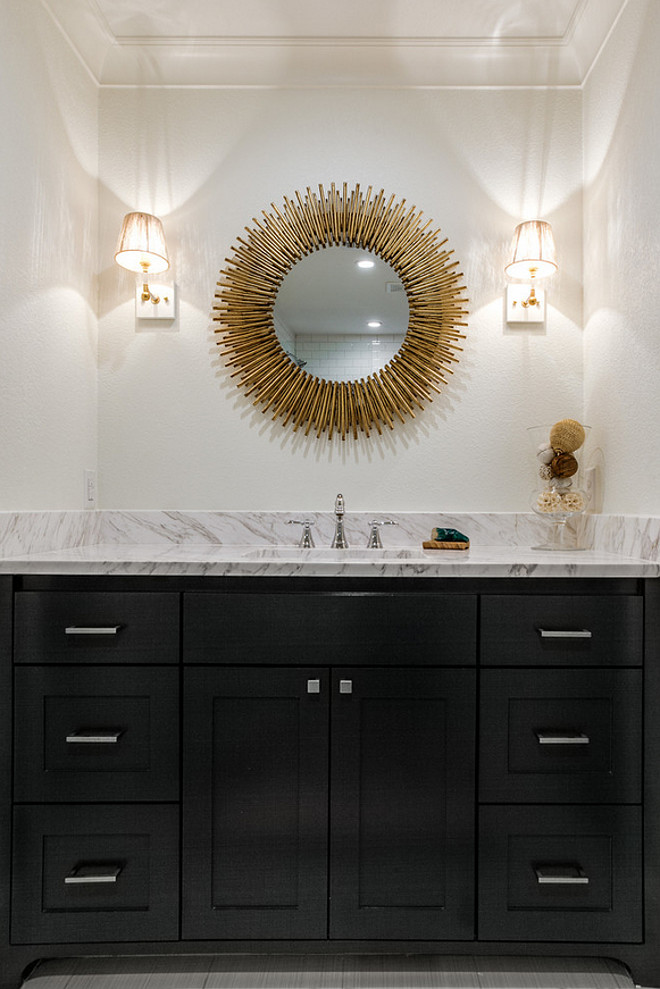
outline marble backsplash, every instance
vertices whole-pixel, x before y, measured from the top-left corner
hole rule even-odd
[[[299,539],[299,527],[287,524],[291,517],[303,518],[301,514],[280,512],[142,511],[101,510],[97,511],[30,512],[0,513],[0,556],[6,559],[31,553],[101,544],[152,545],[207,544],[223,546],[296,545]],[[416,546],[429,537],[434,526],[453,527],[467,534],[473,546],[532,546],[548,539],[548,524],[533,513],[369,513],[348,511],[345,518],[345,527],[350,546],[366,545],[371,518],[392,519],[398,525],[382,529],[382,539],[386,546]],[[580,545],[621,556],[660,562],[660,517],[612,515],[587,515],[577,520],[577,535]],[[328,512],[308,512],[303,516],[314,522],[313,531],[316,546],[329,546],[333,536],[333,514]]]

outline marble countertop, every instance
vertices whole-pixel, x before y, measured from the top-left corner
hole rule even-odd
[[[320,548],[309,550],[273,545],[220,545],[208,543],[131,544],[110,542],[48,551],[37,551],[0,558],[0,572],[15,574],[53,574],[225,576],[330,576],[441,577],[655,577],[660,575],[660,564],[647,560],[594,550],[550,551],[512,545],[472,546],[466,551],[424,550],[415,546],[400,546],[383,550],[351,549],[345,551]]]

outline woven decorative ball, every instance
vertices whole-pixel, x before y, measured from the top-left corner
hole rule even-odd
[[[561,507],[561,497],[553,491],[543,491],[538,496],[536,505],[539,512],[546,513],[552,513],[558,511]]]
[[[565,478],[573,476],[578,470],[578,461],[569,453],[559,453],[553,459],[551,463],[551,467],[553,475],[560,478]]]
[[[546,481],[552,479],[552,470],[550,464],[546,463],[542,463],[539,468],[539,474],[540,478]]]
[[[577,492],[567,492],[561,496],[561,502],[562,508],[569,512],[581,512],[585,506],[584,498],[582,494],[576,491]]]
[[[584,442],[586,434],[582,425],[574,419],[563,419],[553,425],[550,432],[550,444],[556,452],[572,453],[581,447]]]

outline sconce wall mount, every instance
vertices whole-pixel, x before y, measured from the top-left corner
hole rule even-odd
[[[141,318],[175,318],[175,294],[173,285],[149,286],[149,276],[168,270],[170,263],[163,228],[160,219],[151,214],[140,212],[130,212],[124,216],[115,254],[115,261],[127,270],[135,272],[141,276],[141,283],[136,288],[136,317]]]
[[[511,253],[511,261],[504,267],[508,279],[521,280],[526,284],[507,284],[506,307],[507,322],[528,323],[542,323],[545,318],[545,292],[537,287],[539,282],[552,276],[557,271],[556,250],[551,225],[545,221],[535,220],[522,222],[515,229]]]

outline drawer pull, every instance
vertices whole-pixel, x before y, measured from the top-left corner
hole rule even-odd
[[[123,730],[81,729],[72,732],[66,736],[66,743],[73,744],[116,744],[123,733]]]
[[[106,866],[100,865],[82,865],[74,867],[71,871],[64,879],[64,883],[68,885],[80,885],[110,883],[116,883],[118,877],[122,871],[122,867],[118,865],[110,865]]]
[[[321,683],[320,679],[307,679],[307,694],[319,694],[321,691]]]
[[[535,871],[538,885],[589,885],[589,879],[580,866],[570,865],[565,866],[543,866],[535,867]]]
[[[564,630],[554,630],[539,628],[537,630],[542,638],[560,638],[583,639],[592,638],[592,632],[586,629]]]
[[[540,745],[585,745],[590,743],[590,737],[580,732],[571,732],[563,731],[559,732],[547,731],[536,731],[537,740]]]
[[[339,694],[352,694],[353,686],[352,680],[348,679],[339,679]]]
[[[114,635],[118,633],[122,627],[121,625],[116,625],[114,626],[100,626],[96,627],[74,626],[69,626],[65,628],[65,635]]]

